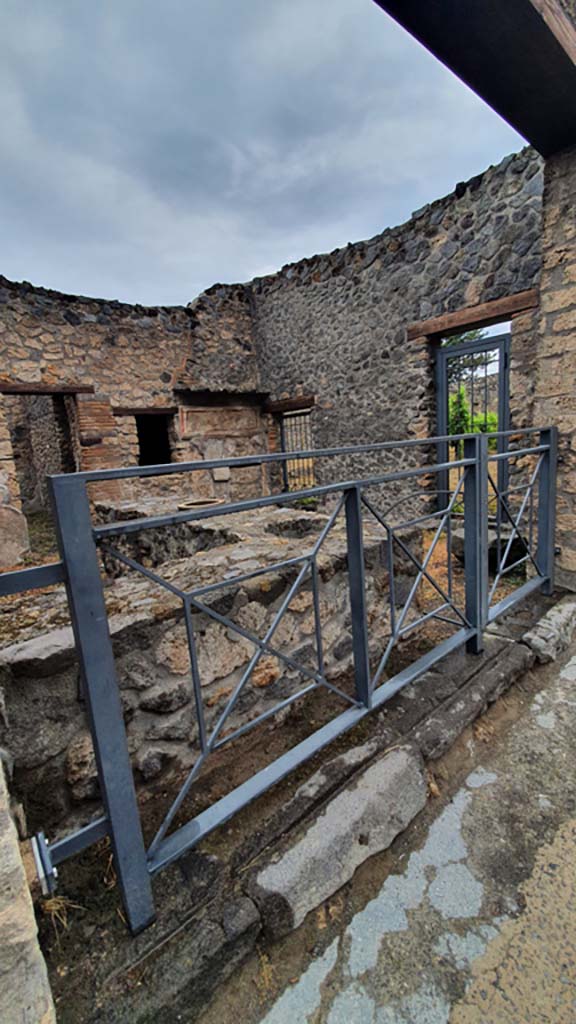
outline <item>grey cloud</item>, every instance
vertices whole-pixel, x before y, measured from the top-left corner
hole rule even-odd
[[[368,0],[163,0],[106,0],[90,5],[70,0],[32,0],[26,5],[5,1],[0,49],[0,216],[3,224],[0,273],[67,290],[144,302],[184,302],[216,280],[244,280],[292,260],[375,234],[522,144],[522,140]]]

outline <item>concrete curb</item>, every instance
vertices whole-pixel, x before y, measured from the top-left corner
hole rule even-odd
[[[418,749],[407,745],[389,751],[353,777],[345,788],[331,798],[318,815],[297,838],[257,869],[248,887],[259,908],[266,933],[275,938],[299,926],[308,914],[352,878],[357,868],[372,855],[387,849],[398,834],[405,829],[427,802],[427,786],[424,765]]]

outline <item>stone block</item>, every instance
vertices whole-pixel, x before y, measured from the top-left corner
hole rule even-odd
[[[0,569],[8,568],[17,564],[21,561],[23,555],[29,548],[28,530],[26,520],[23,514],[15,508],[7,504],[0,504]]]
[[[38,942],[35,918],[23,864],[20,856],[18,840],[9,810],[9,797],[2,769],[0,765],[0,948],[2,952],[0,970],[0,1019],[7,1024],[11,1022],[22,1024],[54,1024],[56,1018],[45,965]]]
[[[497,659],[485,666],[457,693],[451,702],[431,714],[413,733],[413,739],[424,758],[436,759],[443,755],[452,745],[465,728],[469,725],[494,701],[520,678],[534,664],[534,655],[529,648],[521,644],[509,642],[501,651]]]
[[[546,663],[557,660],[558,655],[570,644],[576,625],[576,598],[568,596],[552,607],[540,620],[533,629],[524,634],[523,641],[532,649],[539,663]]]
[[[333,797],[314,821],[289,845],[257,871],[250,884],[250,891],[259,907],[265,928],[275,937],[299,926],[309,912],[333,894],[351,879],[358,866],[371,856],[388,848],[396,836],[405,828],[427,802],[427,788],[422,759],[413,748],[406,746],[391,750],[355,777],[343,791]]]
[[[76,738],[69,746],[66,761],[66,777],[72,793],[73,799],[78,802],[88,799],[95,799],[98,795],[99,790],[97,766],[91,738],[89,734],[85,733]]]
[[[162,681],[147,690],[144,697],[140,701],[140,706],[143,710],[163,714],[169,713],[183,707],[191,701],[191,690],[182,680],[176,682],[170,681]]]

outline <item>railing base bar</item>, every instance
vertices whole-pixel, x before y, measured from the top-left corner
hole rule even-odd
[[[470,629],[462,629],[452,637],[446,640],[374,691],[372,708],[362,707],[347,710],[283,755],[167,837],[148,860],[150,873],[155,874],[173,862],[244,807],[279,782],[296,768],[360,721],[366,716],[452,651],[466,643],[475,632]]]
[[[535,591],[543,587],[548,582],[548,577],[544,576],[537,576],[525,583],[495,605],[488,609],[488,623],[492,622],[500,616],[508,611],[518,603]]]
[[[8,596],[65,582],[66,574],[62,560],[46,565],[0,573],[0,597]]]
[[[49,845],[49,850],[51,862],[55,866],[80,852],[109,834],[109,822],[107,817],[102,817],[91,822],[79,830]]]

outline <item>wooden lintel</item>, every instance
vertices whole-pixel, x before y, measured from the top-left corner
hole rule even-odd
[[[94,394],[94,387],[90,385],[84,385],[67,383],[63,383],[51,385],[27,382],[17,382],[2,380],[0,378],[0,394],[45,395],[58,394],[63,395],[86,394]]]
[[[175,415],[178,410],[177,406],[122,407],[118,406],[111,409],[114,416],[158,415]]]
[[[463,329],[471,329],[491,325],[501,320],[509,318],[514,314],[537,308],[539,304],[539,293],[537,289],[530,289],[495,300],[462,309],[420,322],[410,324],[407,328],[407,339],[413,339],[425,336],[447,335]]]
[[[274,401],[268,401],[265,405],[265,411],[275,414],[279,414],[287,412],[309,409],[315,405],[316,399],[314,395],[298,396],[291,398]]]

